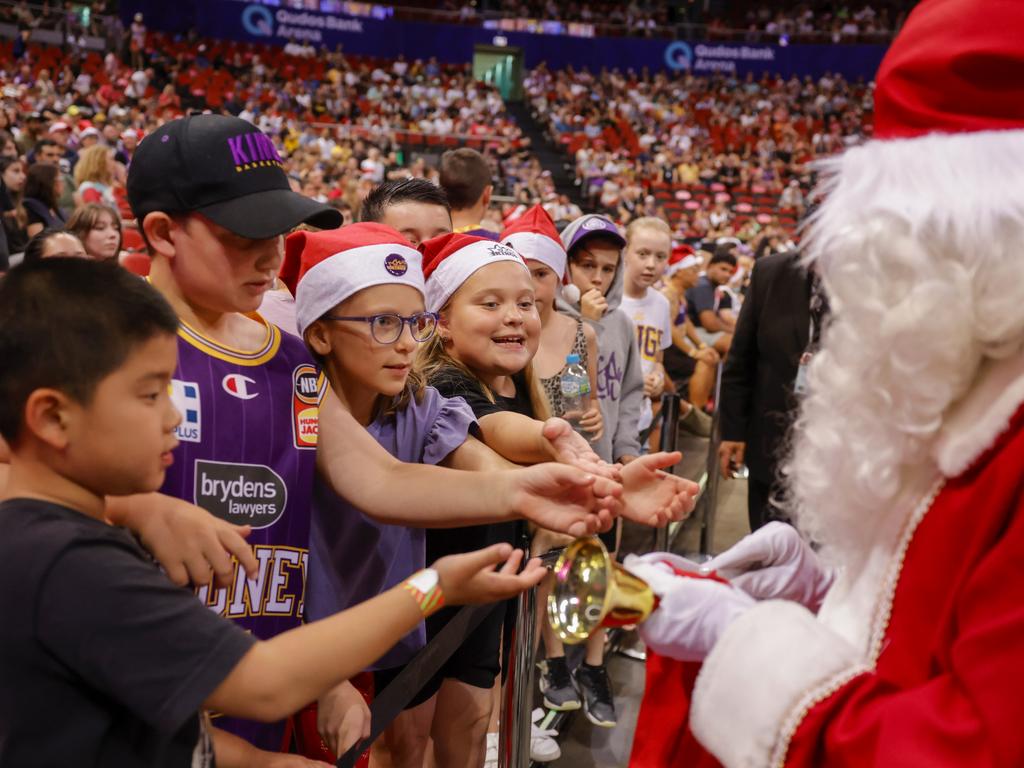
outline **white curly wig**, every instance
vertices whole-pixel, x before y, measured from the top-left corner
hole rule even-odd
[[[923,463],[950,406],[973,386],[983,360],[1020,354],[1024,340],[1024,130],[1006,130],[869,142],[821,165],[823,203],[810,224],[804,253],[823,278],[834,317],[809,368],[809,393],[803,400],[785,470],[789,505],[805,535],[823,544],[834,560],[868,530],[894,500],[911,469]]]

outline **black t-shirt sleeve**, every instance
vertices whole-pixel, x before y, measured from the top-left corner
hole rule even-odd
[[[204,607],[192,592],[174,585],[128,541],[94,540],[66,548],[54,561],[40,586],[35,614],[35,634],[45,648],[91,686],[110,696],[162,733],[173,734],[201,708],[202,703],[225,678],[255,642],[246,632]]]
[[[441,369],[430,379],[429,384],[435,388],[443,396],[447,398],[460,397],[467,403],[478,420],[489,414],[506,411],[506,407],[488,398],[480,382],[459,369],[454,367],[446,367]]]

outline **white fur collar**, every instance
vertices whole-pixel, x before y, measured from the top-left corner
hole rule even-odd
[[[1012,418],[1024,402],[1024,354],[1018,353],[1004,360],[989,360],[982,364],[976,383],[970,391],[950,408],[931,450],[932,455],[943,474],[949,478],[957,477],[964,472],[987,450],[992,446],[1008,427]]]

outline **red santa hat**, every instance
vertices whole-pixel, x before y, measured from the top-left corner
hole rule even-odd
[[[547,211],[539,205],[534,205],[512,221],[500,235],[499,240],[514,249],[526,259],[540,261],[552,269],[562,281],[566,270],[567,255],[553,221]]]
[[[526,267],[523,257],[511,247],[487,238],[459,233],[449,233],[423,242],[420,246],[423,256],[423,270],[425,282],[426,307],[428,311],[439,311],[466,280],[484,266],[505,261],[514,262]]]
[[[913,138],[935,132],[944,133],[1013,130],[1024,129],[1024,5],[1017,0],[925,0],[913,11],[880,65],[875,94],[875,137],[879,139]]]
[[[279,276],[295,297],[297,324],[300,335],[315,321],[345,299],[366,288],[386,284],[409,285],[424,294],[424,281],[421,265],[422,257],[396,229],[377,223],[358,223],[338,229],[314,232],[300,231],[287,236],[285,247],[285,256]]]
[[[666,269],[665,276],[669,278],[679,271],[701,264],[700,257],[696,255],[694,248],[687,244],[681,244],[673,247]]]
[[[820,163],[822,203],[812,217],[803,250],[813,259],[827,259],[835,250],[833,240],[853,230],[865,235],[860,219],[866,216],[875,222],[901,220],[914,226],[928,222],[944,222],[963,230],[981,222],[976,213],[983,208],[986,227],[995,215],[1018,215],[1017,170],[1024,159],[1024,20],[1024,3],[1017,0],[922,0],[910,15],[881,62],[875,88],[874,139]]]

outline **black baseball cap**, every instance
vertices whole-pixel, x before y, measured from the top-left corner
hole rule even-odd
[[[237,235],[251,239],[265,239],[286,233],[302,222],[323,229],[334,229],[342,224],[342,212],[293,191],[273,142],[252,124],[238,118],[202,113],[170,121],[145,137],[131,159],[127,183],[127,195],[133,213],[140,223],[147,214],[157,212],[172,214],[198,212]]]

